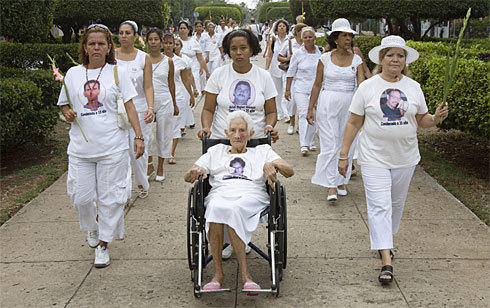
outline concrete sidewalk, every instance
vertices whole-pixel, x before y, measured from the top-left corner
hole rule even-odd
[[[298,135],[286,135],[287,124],[279,123],[280,140],[272,146],[280,155],[294,166],[297,175],[289,179],[280,178],[287,188],[288,210],[288,265],[285,271],[279,299],[269,295],[249,297],[241,293],[241,284],[235,258],[224,262],[225,275],[224,286],[232,289],[231,293],[207,294],[195,300],[187,262],[186,241],[186,210],[189,185],[182,180],[184,174],[200,154],[201,146],[196,136],[200,123],[200,104],[196,110],[196,129],[190,130],[177,146],[177,165],[165,165],[166,180],[162,183],[151,182],[150,195],[144,200],[134,198],[126,211],[126,239],[110,244],[111,265],[104,269],[93,268],[94,251],[86,244],[86,233],[79,230],[77,213],[70,205],[66,190],[66,173],[0,228],[1,251],[0,256],[0,307],[45,307],[49,306],[88,307],[186,307],[190,306],[241,307],[249,306],[268,307],[470,307],[490,307],[490,229],[419,167],[416,171],[410,188],[400,231],[395,237],[394,284],[383,288],[377,281],[380,265],[378,254],[370,250],[364,194],[360,176],[354,177],[348,187],[349,194],[334,203],[326,203],[327,190],[312,184],[310,180],[315,168],[316,155],[300,156]],[[254,280],[267,289],[270,285],[270,271],[267,263],[253,252],[249,256],[249,267]],[[254,235],[254,242],[262,249],[266,249],[266,226],[260,226]],[[212,264],[205,273],[204,281],[209,280],[212,274]],[[261,56],[258,64],[264,65]]]

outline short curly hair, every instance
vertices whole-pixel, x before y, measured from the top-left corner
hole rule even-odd
[[[230,50],[230,48],[231,40],[236,37],[243,37],[247,39],[248,44],[250,47],[252,51],[252,56],[255,56],[259,54],[262,50],[258,39],[252,31],[248,29],[238,29],[230,32],[224,37],[222,45],[224,53],[231,57]]]

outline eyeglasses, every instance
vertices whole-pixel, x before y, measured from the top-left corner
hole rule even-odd
[[[102,24],[93,24],[89,25],[86,29],[88,30],[95,27],[99,27],[106,31],[107,32],[109,31],[108,27]]]

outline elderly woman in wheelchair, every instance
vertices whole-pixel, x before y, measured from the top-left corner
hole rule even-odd
[[[236,111],[229,114],[225,131],[231,145],[218,144],[208,149],[207,153],[201,156],[185,175],[185,181],[192,183],[202,175],[204,179],[209,176],[209,182],[212,187],[204,202],[205,207],[206,231],[211,247],[214,265],[214,272],[212,280],[204,286],[201,290],[219,290],[224,277],[222,266],[222,250],[225,233],[223,228],[226,226],[231,244],[238,260],[244,289],[251,290],[260,290],[260,286],[253,281],[247,267],[245,247],[250,241],[253,231],[257,228],[261,212],[269,205],[269,195],[267,194],[265,182],[273,187],[277,179],[277,171],[287,178],[295,174],[292,166],[278,156],[268,144],[259,145],[253,148],[247,147],[247,143],[254,134],[252,119],[245,111]]]

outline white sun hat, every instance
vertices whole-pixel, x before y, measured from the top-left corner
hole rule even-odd
[[[338,18],[340,19],[336,19],[332,24],[332,30],[327,32],[327,35],[331,35],[334,32],[345,32],[354,34],[358,34],[356,31],[352,30],[350,24],[348,20],[344,18]]]
[[[406,63],[408,64],[417,60],[419,56],[419,54],[416,50],[412,48],[407,46],[405,41],[402,37],[394,35],[385,37],[381,41],[381,45],[375,47],[369,51],[368,55],[370,60],[375,64],[379,64],[379,52],[383,49],[388,48],[392,48],[396,47],[401,48],[407,51],[407,56]]]

